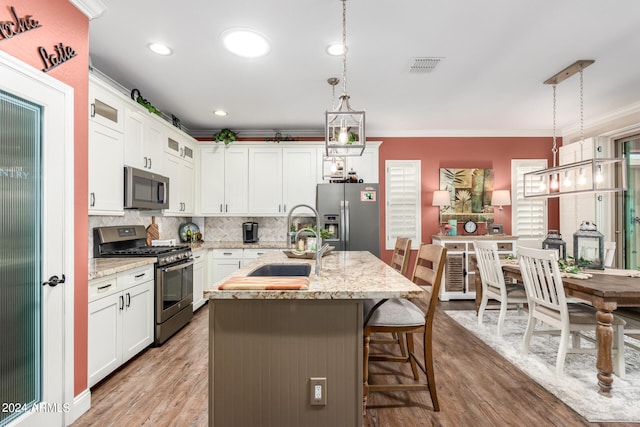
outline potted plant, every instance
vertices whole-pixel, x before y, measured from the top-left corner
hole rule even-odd
[[[224,142],[225,145],[229,145],[228,144],[237,140],[237,138],[236,134],[232,131],[228,129],[222,129],[221,131],[213,135],[213,138],[216,143],[220,142]]]

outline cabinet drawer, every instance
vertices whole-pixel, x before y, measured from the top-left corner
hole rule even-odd
[[[117,275],[111,275],[106,277],[89,281],[89,287],[88,298],[90,302],[100,299],[113,294],[119,292],[122,286],[119,280]]]
[[[252,260],[256,259],[262,255],[267,253],[277,251],[274,249],[244,249],[243,255],[243,259],[246,260]]]
[[[240,258],[240,260],[243,256],[243,249],[214,249],[213,252],[213,256],[215,259],[232,258]]]
[[[512,252],[513,250],[513,243],[511,242],[499,242],[497,243],[498,249],[498,251],[507,251]]]
[[[445,248],[449,251],[465,251],[466,249],[466,243],[464,242],[450,242],[444,244]]]
[[[146,266],[137,268],[124,272],[121,277],[122,283],[122,289],[126,289],[128,288],[153,279],[154,278],[153,265]]]

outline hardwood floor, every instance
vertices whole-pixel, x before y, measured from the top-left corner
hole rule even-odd
[[[460,308],[473,309],[473,302],[439,302],[434,334],[434,352],[436,381],[441,412],[433,412],[428,392],[394,393],[371,393],[363,425],[368,427],[457,426],[465,425],[484,426],[534,425],[541,426],[605,426],[614,424],[588,422],[517,369],[446,315],[442,310]],[[208,357],[208,310],[206,305],[196,312],[192,322],[162,346],[148,349],[92,389],[92,408],[71,426],[73,427],[96,426],[206,426],[208,421],[207,389]],[[410,375],[410,370],[405,367],[396,371],[396,375]],[[632,423],[615,423],[615,427],[640,426]],[[372,372],[380,372],[374,361]]]

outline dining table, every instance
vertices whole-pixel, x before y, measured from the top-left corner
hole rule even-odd
[[[599,393],[604,396],[611,397],[613,385],[613,361],[612,356],[613,334],[612,322],[615,310],[619,307],[640,307],[640,272],[633,270],[607,269],[603,270],[586,270],[583,275],[568,275],[562,277],[565,294],[588,302],[597,309],[596,317],[598,324],[596,328],[597,356],[596,368]],[[503,263],[502,267],[506,277],[514,279],[522,284],[522,278],[519,265],[512,263]]]

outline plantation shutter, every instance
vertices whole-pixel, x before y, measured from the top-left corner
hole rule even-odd
[[[385,162],[386,176],[385,184],[386,200],[386,249],[393,250],[397,236],[410,238],[412,242],[412,249],[417,249],[421,241],[421,181],[420,160],[391,160]]]
[[[522,239],[533,239],[542,241],[546,236],[548,231],[547,226],[547,220],[548,212],[546,199],[524,198],[525,183],[523,174],[539,170],[547,167],[547,161],[544,159],[531,159],[517,160],[513,159],[511,164],[512,170],[512,189],[514,193],[512,203],[512,234]]]

